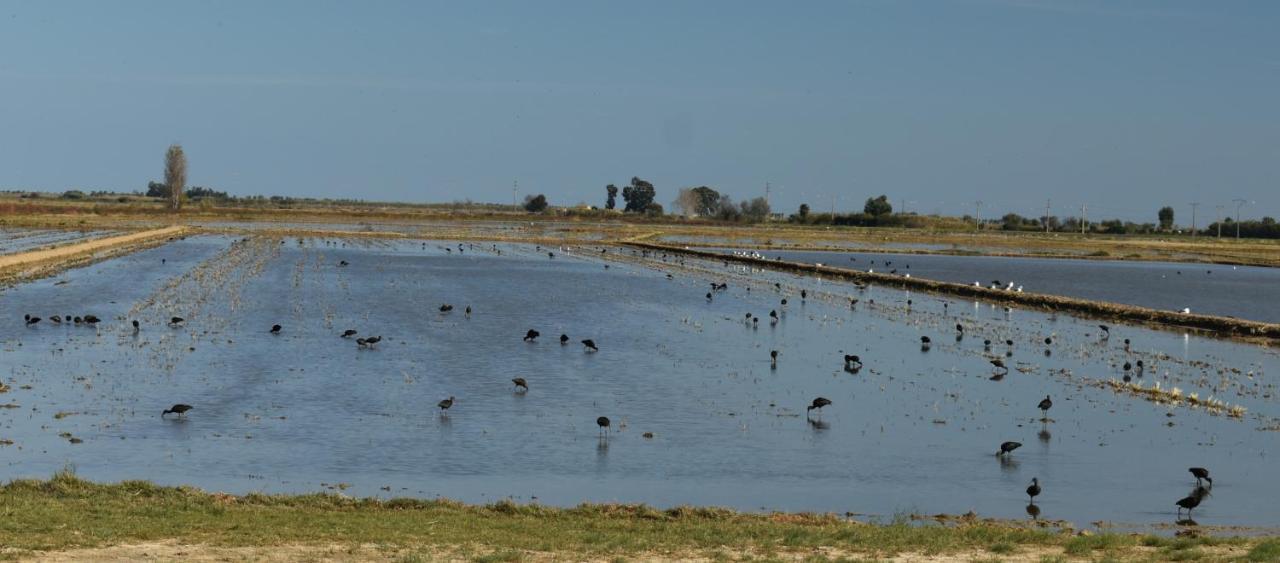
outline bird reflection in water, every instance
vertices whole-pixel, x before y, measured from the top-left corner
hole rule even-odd
[[[1041,513],[1041,510],[1039,506],[1033,503],[1032,504],[1028,504],[1025,508],[1026,513],[1030,516],[1032,520],[1038,520]]]
[[[1046,429],[1048,428],[1044,428],[1039,431],[1037,435],[1040,441],[1044,443],[1048,443],[1052,437],[1051,433]]]
[[[820,419],[807,418],[809,424],[814,430],[819,431],[824,431],[830,428],[830,424]]]

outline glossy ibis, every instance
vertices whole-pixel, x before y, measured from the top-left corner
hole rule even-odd
[[[1198,506],[1207,492],[1203,487],[1197,487],[1190,495],[1179,500],[1175,503],[1178,507],[1177,515],[1181,518],[1181,512],[1184,508],[1187,512],[1187,518],[1190,519],[1192,510]]]
[[[272,334],[278,334],[282,331],[282,326],[278,324],[274,324],[271,328],[269,332]]]
[[[569,338],[566,334],[561,334],[559,340],[559,341],[562,346],[568,344],[570,339]]]
[[[181,325],[186,321],[181,317],[173,316],[170,320],[169,325],[175,327]]]
[[[777,364],[778,352],[777,350],[771,350],[770,354],[771,360],[771,366],[776,368]]]
[[[185,413],[193,409],[192,405],[182,404],[175,404],[167,410],[162,411],[162,418],[171,413],[176,414],[180,417],[185,417]]]
[[[1026,490],[1026,492],[1029,496],[1031,504],[1034,504],[1034,498],[1041,493],[1041,488],[1038,483],[1038,478],[1033,478],[1030,486]]]
[[[91,314],[83,316],[83,322],[90,324],[96,324],[100,322],[100,319],[94,315]]]
[[[439,312],[443,313],[447,313],[453,311],[453,306],[450,304],[441,304],[439,307]]]
[[[607,435],[610,429],[611,422],[609,418],[604,416],[601,416],[596,419],[597,426],[602,434]]]
[[[511,380],[517,389],[522,389],[526,391],[528,390],[528,386],[526,381],[523,377],[518,377]]]
[[[526,342],[531,342],[535,341],[541,335],[537,330],[529,329],[523,339]]]
[[[1023,445],[1019,442],[1013,441],[1006,441],[1001,443],[999,451],[995,454],[998,456],[1003,456],[1009,454]]]
[[[451,396],[447,399],[439,401],[437,405],[442,413],[443,413],[452,407],[455,401],[454,397]]]
[[[846,369],[852,369],[856,370],[862,368],[862,363],[859,356],[855,355],[849,355],[845,354],[844,359]]]
[[[590,352],[598,352],[598,348],[592,339],[585,339],[580,342],[584,345],[585,351]]]
[[[1208,482],[1211,487],[1213,485],[1213,481],[1210,477],[1207,469],[1200,467],[1193,467],[1188,470],[1197,480],[1197,486],[1200,485],[1202,480]]]
[[[1047,419],[1047,412],[1053,405],[1052,401],[1047,394],[1043,400],[1039,402],[1038,407],[1042,412],[1044,419]]]
[[[35,325],[41,321],[41,317],[34,317],[28,314],[24,315],[25,325],[30,326]]]
[[[358,331],[354,329],[347,329],[339,336],[343,338],[348,338],[357,334],[358,334]]]
[[[811,411],[817,408],[821,413],[823,407],[831,405],[833,403],[829,399],[822,397],[818,397],[813,399],[812,403],[807,407],[806,411]]]

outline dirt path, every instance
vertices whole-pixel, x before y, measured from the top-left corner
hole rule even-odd
[[[183,226],[172,226],[163,228],[69,244],[52,248],[22,252],[0,256],[0,280],[32,274],[39,275],[41,270],[76,264],[93,259],[98,253],[121,250],[147,243],[183,235],[190,228]]]

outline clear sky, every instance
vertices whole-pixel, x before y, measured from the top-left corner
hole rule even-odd
[[[136,189],[161,176],[165,146],[181,141],[190,157],[190,182],[231,192],[414,201],[511,201],[513,180],[524,193],[545,192],[553,203],[603,203],[605,183],[623,184],[636,174],[656,184],[659,202],[669,204],[680,186],[710,185],[741,199],[761,194],[771,181],[775,208],[789,211],[805,200],[818,209],[855,209],[867,196],[884,193],[913,210],[961,215],[982,199],[984,215],[1014,211],[1037,216],[1050,198],[1056,215],[1076,214],[1087,203],[1090,215],[1153,221],[1159,204],[1175,205],[1179,223],[1189,223],[1190,202],[1201,202],[1201,220],[1236,197],[1254,201],[1245,216],[1280,215],[1280,1],[1005,0],[786,2],[723,1],[301,2],[13,2],[0,0],[0,189]]]

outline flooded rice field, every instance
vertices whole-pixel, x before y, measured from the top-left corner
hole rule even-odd
[[[195,224],[206,229],[241,231],[285,230],[306,231],[341,231],[365,233],[395,233],[411,237],[507,239],[564,238],[582,240],[600,240],[605,236],[598,228],[604,224],[592,222],[576,222],[570,223],[546,221],[523,222],[467,220],[463,221],[433,221],[429,223],[366,221],[347,223],[335,223],[327,221],[306,222],[246,221],[201,221]]]
[[[909,274],[913,277],[968,284],[976,281],[988,286],[997,279],[1004,288],[1011,282],[1025,291],[1120,303],[1157,309],[1178,311],[1188,307],[1193,312],[1275,323],[1280,322],[1280,268],[1162,262],[1014,257],[927,255],[846,252],[790,251],[760,251],[764,257],[884,273]]]
[[[1136,527],[1175,523],[1175,503],[1196,485],[1187,467],[1209,467],[1216,486],[1193,515],[1202,526],[1267,526],[1280,521],[1272,451],[1280,434],[1275,349],[1117,325],[1106,335],[1093,321],[696,261],[638,255],[629,249],[583,247],[570,251],[514,244],[328,239],[194,237],[0,291],[0,456],[5,478],[46,477],[69,464],[90,480],[144,479],[233,492],[341,491],[359,496],[441,496],[479,503],[503,498],[565,506],[584,501],[719,505],[749,510],[832,511],[885,519],[909,512],[1071,520],[1083,526],[1098,519]],[[1034,477],[1044,489],[1030,512],[1024,490]],[[186,416],[160,415],[176,402],[195,406]],[[88,313],[103,319],[96,326],[65,321]],[[1008,456],[994,455],[1004,440],[1023,444]],[[844,355],[859,355],[863,367],[846,371]],[[1037,405],[1047,394],[1054,402],[1045,419]],[[831,400],[829,407],[807,411],[816,396]],[[610,417],[610,434],[601,438],[599,416]],[[382,336],[377,344],[360,346],[355,337]],[[27,327],[24,313],[44,318]],[[728,284],[707,297],[711,282]]]
[[[0,228],[0,255],[21,252],[38,249],[54,245],[76,242],[118,234],[111,231],[72,231],[37,229]]]

